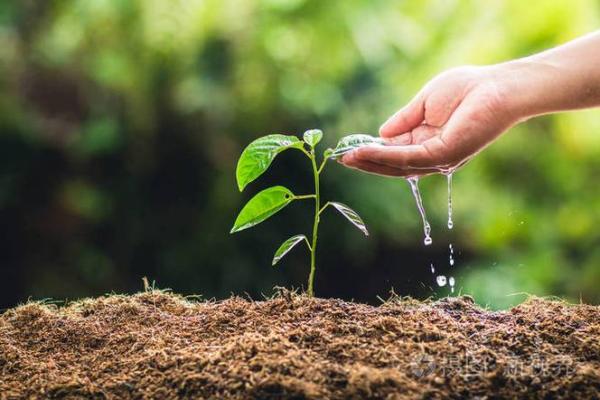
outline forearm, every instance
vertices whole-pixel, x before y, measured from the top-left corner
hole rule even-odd
[[[532,56],[491,67],[497,77],[505,93],[509,109],[519,119],[525,119],[537,115],[567,110],[600,106],[600,32],[595,32],[561,46]]]

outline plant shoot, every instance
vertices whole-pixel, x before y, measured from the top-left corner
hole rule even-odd
[[[276,251],[271,264],[276,265],[292,248],[301,243],[305,244],[310,254],[310,271],[308,280],[307,293],[310,297],[314,296],[314,281],[316,266],[316,253],[318,241],[318,232],[321,214],[330,206],[341,214],[364,234],[368,236],[368,231],[361,217],[347,205],[333,201],[322,202],[320,191],[320,176],[324,169],[328,160],[337,158],[349,151],[364,145],[381,144],[381,140],[370,135],[354,134],[342,138],[334,149],[328,148],[319,162],[315,149],[316,145],[321,141],[323,134],[321,130],[315,129],[304,132],[302,141],[295,136],[277,134],[265,136],[255,140],[245,148],[238,161],[236,172],[236,178],[239,190],[243,191],[246,186],[264,173],[278,154],[289,149],[295,149],[302,152],[311,163],[314,182],[314,193],[296,195],[288,188],[281,186],[275,186],[262,190],[246,203],[239,214],[230,233],[234,233],[252,227],[264,221],[294,201],[299,200],[309,200],[314,202],[313,228],[310,238],[303,234],[297,234],[284,241]]]

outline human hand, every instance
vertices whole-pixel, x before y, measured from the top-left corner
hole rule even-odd
[[[449,172],[461,166],[505,131],[520,120],[521,116],[517,115],[509,105],[508,85],[505,85],[506,79],[499,67],[463,67],[446,71],[429,82],[415,97],[411,102],[387,120],[380,129],[380,134],[386,141],[386,146],[366,146],[345,154],[341,161],[344,165],[373,173],[392,176],[419,176],[439,172]]]

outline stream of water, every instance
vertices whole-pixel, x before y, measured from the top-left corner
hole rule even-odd
[[[451,172],[446,175],[447,177],[448,200],[448,224],[447,222],[448,229],[452,229],[453,227],[452,212],[452,176],[453,176],[452,172]]]
[[[406,179],[409,184],[419,212],[422,220],[424,233],[425,237],[424,242],[425,245],[432,245],[431,231],[431,227],[428,221],[422,199],[418,184],[420,180],[416,177],[411,177]],[[453,212],[452,203],[452,180],[453,176],[452,172],[444,173],[447,178],[447,188],[448,216],[447,227],[451,230],[454,225],[452,217]],[[455,278],[452,276],[438,275],[436,278],[436,282],[439,287],[449,286],[451,292],[454,293],[455,283]],[[451,268],[455,265],[454,248],[452,242],[449,245],[449,264]],[[432,262],[430,265],[432,275],[435,274],[435,268]]]
[[[423,226],[425,238],[424,239],[424,244],[427,246],[432,244],[432,239],[430,235],[431,229],[430,225],[427,219],[421,196],[418,185],[418,178],[414,177],[407,178],[407,179],[416,202],[417,207],[422,219]]]

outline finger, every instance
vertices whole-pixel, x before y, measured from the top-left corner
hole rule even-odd
[[[413,135],[413,131],[409,131],[409,132],[388,138],[384,138],[384,143],[388,145],[406,145],[413,144],[414,142]]]
[[[361,161],[368,161],[393,167],[402,169],[413,168],[439,168],[445,164],[435,156],[439,151],[432,152],[430,147],[440,147],[434,143],[440,140],[437,138],[433,138],[421,144],[402,146],[366,146],[355,150],[347,155]]]
[[[384,139],[385,144],[390,145],[400,146],[412,144],[419,144],[424,142],[430,139],[435,136],[440,134],[440,128],[423,124],[410,131],[400,135],[389,138]]]
[[[408,104],[393,115],[380,127],[379,133],[381,137],[388,138],[396,136],[412,130],[421,124],[424,120],[424,103],[423,96],[420,92]]]
[[[370,162],[357,160],[353,160],[348,162],[344,162],[343,165],[350,168],[355,169],[374,174],[386,176],[402,176],[402,171],[398,169],[391,167]]]
[[[400,169],[367,161],[363,161],[352,158],[342,164],[342,165],[352,168],[375,174],[387,176],[403,177],[422,176],[441,172],[436,169],[414,169],[410,168],[404,169]]]

